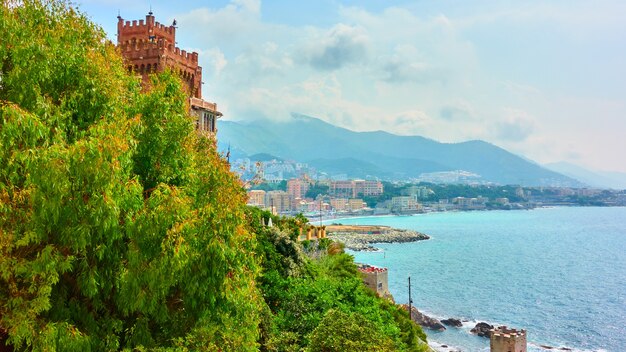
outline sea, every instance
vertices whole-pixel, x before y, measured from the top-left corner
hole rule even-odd
[[[489,351],[489,339],[470,334],[470,330],[478,321],[527,330],[528,351],[550,351],[541,345],[553,347],[552,352],[565,347],[574,351],[626,351],[626,207],[557,207],[528,210],[427,213],[411,216],[366,217],[326,221],[332,223],[367,225],[386,225],[398,228],[415,230],[430,235],[432,239],[418,242],[376,245],[378,252],[350,252],[357,262],[387,267],[389,271],[389,288],[397,303],[408,303],[408,278],[411,277],[411,294],[413,305],[426,314],[439,319],[454,317],[465,321],[462,328],[449,327],[443,332],[426,330],[431,346],[440,351]]]

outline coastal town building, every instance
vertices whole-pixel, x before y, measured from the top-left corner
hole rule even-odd
[[[292,210],[292,199],[288,193],[284,191],[270,191],[265,193],[265,206],[270,208],[270,211],[274,214],[283,213],[288,212]]]
[[[329,193],[336,197],[344,198],[348,198],[355,197],[354,186],[353,181],[349,180],[343,180],[341,181],[332,181],[330,184]]]
[[[417,196],[399,196],[397,197],[392,197],[390,204],[390,208],[391,212],[396,213],[413,213],[421,211],[421,204],[417,200]]]
[[[133,72],[141,76],[143,88],[147,89],[150,84],[149,75],[169,69],[178,74],[182,80],[189,97],[190,112],[197,118],[196,125],[198,131],[214,137],[217,130],[216,121],[223,114],[217,110],[217,104],[202,100],[202,68],[198,64],[198,53],[182,50],[176,46],[176,20],[169,27],[156,21],[151,10],[144,20],[125,21],[122,17],[118,15],[117,32],[117,46],[127,66],[129,72]]]
[[[434,192],[429,188],[422,186],[413,185],[408,187],[404,190],[402,191],[403,195],[411,196],[415,196],[419,199],[423,199],[426,198],[432,194],[434,194]]]
[[[295,199],[300,198],[304,198],[306,194],[310,187],[309,182],[304,180],[298,179],[291,179],[287,181],[287,192]]]
[[[508,198],[505,197],[495,198],[495,203],[502,205],[508,205],[510,202]]]
[[[363,200],[358,198],[356,199],[353,198],[348,200],[348,210],[353,211],[358,211],[363,209],[367,207],[367,205]]]
[[[383,186],[380,181],[358,180],[345,180],[343,181],[332,181],[330,184],[329,193],[335,197],[352,198],[356,198],[360,196],[377,196],[383,194]]]
[[[355,190],[353,199],[358,196],[377,196],[383,194],[383,184],[379,181],[355,180],[354,183]]]
[[[486,203],[488,202],[488,198],[479,196],[479,197],[472,198],[460,197],[456,197],[452,199],[452,203],[456,205],[458,209],[465,210],[484,210],[486,207]]]
[[[357,211],[365,208],[366,206],[365,202],[361,199],[357,198],[330,198],[330,205],[332,209],[339,212],[348,211]]]
[[[342,211],[346,211],[348,208],[348,199],[346,198],[334,198],[330,200],[330,204],[333,210],[341,212]]]
[[[263,190],[252,190],[248,191],[248,203],[246,204],[259,207],[265,207],[265,198],[266,192]]]
[[[505,326],[501,326],[491,330],[490,339],[490,352],[527,352],[527,341],[526,330],[522,330],[510,329]]]

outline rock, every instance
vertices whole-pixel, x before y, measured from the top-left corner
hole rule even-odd
[[[440,322],[436,319],[429,317],[422,313],[418,311],[418,309],[414,307],[410,307],[412,308],[411,315],[412,320],[421,326],[432,330],[436,330],[441,331],[446,330],[445,326]],[[406,310],[408,310],[408,305],[403,304],[401,307]]]
[[[452,318],[447,319],[441,320],[441,324],[442,323],[449,326],[458,327],[462,327],[462,322],[458,319]]]
[[[492,333],[489,331],[495,327],[484,322],[480,322],[475,325],[475,327],[470,330],[470,332],[482,337],[490,337]]]
[[[373,251],[378,250],[371,244],[382,243],[401,243],[425,240],[429,239],[429,236],[415,231],[395,229],[390,229],[378,234],[369,234],[346,231],[339,232],[335,231],[329,231],[328,234],[331,239],[344,243],[346,248],[355,251]]]

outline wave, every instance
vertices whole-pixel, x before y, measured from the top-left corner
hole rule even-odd
[[[431,348],[437,352],[460,352],[464,350],[462,348],[446,344],[431,340],[430,339],[428,344]]]
[[[529,352],[542,352],[546,351],[559,352],[567,351],[568,352],[609,352],[605,349],[583,349],[574,347],[561,343],[541,343],[533,341],[528,341]],[[483,322],[496,327],[505,325],[508,326],[507,324],[487,320],[459,317],[453,317],[462,321],[462,326],[458,328],[447,326],[445,328],[449,330],[454,329],[461,330],[465,333],[474,335],[470,331],[478,323]],[[429,340],[429,344],[436,352],[443,352],[464,351],[464,348],[432,340]],[[434,318],[440,321],[445,319],[452,318],[449,316],[443,316],[438,314],[434,314],[426,310],[420,309],[420,312],[432,318]],[[489,350],[487,347],[485,351]]]

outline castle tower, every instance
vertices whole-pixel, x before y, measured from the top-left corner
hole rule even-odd
[[[179,74],[190,97],[190,106],[192,114],[197,117],[197,130],[214,136],[217,130],[216,125],[217,119],[222,115],[217,109],[217,104],[202,100],[202,68],[198,64],[198,52],[189,53],[176,47],[176,21],[171,25],[167,26],[156,22],[152,12],[149,12],[144,20],[125,21],[122,17],[118,15],[117,32],[117,45],[126,63],[129,72],[134,72],[142,77],[142,83],[145,88],[149,83],[149,77],[151,73],[161,72],[167,67]]]
[[[491,330],[490,343],[490,352],[527,352],[527,343],[526,330],[522,330],[510,329],[505,326],[501,326]]]

